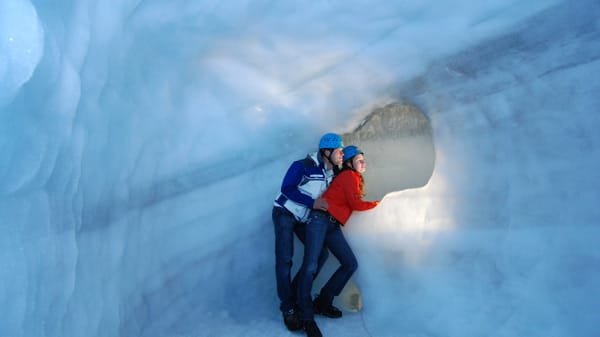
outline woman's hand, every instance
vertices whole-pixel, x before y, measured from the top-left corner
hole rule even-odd
[[[328,207],[328,203],[327,200],[322,198],[319,198],[315,200],[313,205],[313,209],[318,210],[326,211]]]

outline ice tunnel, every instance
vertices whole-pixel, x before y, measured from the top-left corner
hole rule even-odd
[[[313,150],[322,132],[344,133],[347,142],[363,142],[371,162],[365,179],[372,198],[386,197],[375,210],[354,214],[344,230],[360,264],[348,291],[360,294],[361,310],[349,310],[341,297],[334,302],[345,310],[339,321],[316,317],[324,336],[367,337],[600,336],[597,320],[600,272],[599,220],[600,106],[600,3],[590,0],[576,2],[538,1],[445,2],[333,1],[312,4],[260,1],[70,1],[0,0],[0,300],[0,336],[118,336],[129,337],[298,336],[283,327],[275,287],[271,205],[288,164]]]

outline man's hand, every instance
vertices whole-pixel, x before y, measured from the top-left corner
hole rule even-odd
[[[328,204],[326,200],[327,199],[319,198],[315,200],[313,205],[313,209],[318,210],[326,211],[328,207]]]

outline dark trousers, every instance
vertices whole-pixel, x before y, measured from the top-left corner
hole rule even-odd
[[[272,214],[272,219],[274,224],[275,236],[275,245],[277,293],[280,300],[280,311],[285,312],[295,307],[297,303],[297,295],[298,274],[291,281],[291,275],[294,250],[294,241],[293,236],[295,232],[301,242],[305,243],[305,224],[300,222],[288,211],[281,207],[273,207]],[[327,259],[328,253],[327,248],[323,247],[318,254],[316,270],[317,274]]]
[[[334,296],[338,296],[358,266],[356,258],[345,238],[341,229],[341,224],[327,213],[320,211],[312,211],[306,226],[304,243],[305,247],[303,263],[299,272],[298,278],[298,302],[300,309],[300,318],[303,320],[314,320],[314,314],[311,293],[313,281],[316,276],[319,269],[319,255],[323,247],[327,247],[340,263],[340,267],[333,274],[321,290],[321,294],[327,301],[331,301]]]

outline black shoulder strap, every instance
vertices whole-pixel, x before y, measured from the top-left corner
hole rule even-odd
[[[314,161],[310,156],[308,156],[303,159],[302,158],[302,162],[305,168],[308,167],[315,167],[317,166],[315,162]]]

